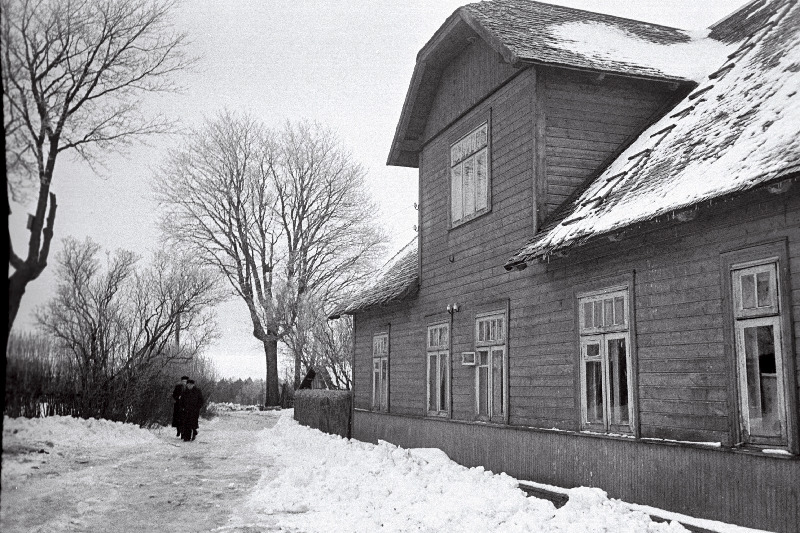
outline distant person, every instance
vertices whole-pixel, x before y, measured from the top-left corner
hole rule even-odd
[[[180,383],[176,385],[173,391],[173,396],[174,402],[172,420],[172,427],[176,428],[176,436],[181,437],[180,408],[179,400],[186,389],[189,378],[188,376],[182,376],[180,379]]]
[[[181,396],[179,401],[181,409],[180,417],[181,419],[181,436],[184,441],[194,441],[199,427],[199,416],[200,410],[204,402],[204,398],[200,389],[195,387],[195,382],[191,379],[187,381],[186,389]]]

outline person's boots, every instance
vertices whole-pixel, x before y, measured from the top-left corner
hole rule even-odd
[[[191,440],[194,441],[197,435],[198,431],[195,429],[193,429],[192,432]]]

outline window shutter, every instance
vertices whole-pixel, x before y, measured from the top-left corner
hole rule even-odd
[[[486,209],[488,206],[488,185],[487,158],[488,152],[486,148],[485,148],[476,155],[476,211],[480,211]]]
[[[458,164],[451,169],[451,217],[452,221],[459,221],[463,216],[463,202],[462,179],[462,164]]]
[[[463,164],[463,190],[464,202],[463,209],[465,214],[471,214],[475,212],[476,198],[475,181],[475,159],[472,157],[465,160]]]

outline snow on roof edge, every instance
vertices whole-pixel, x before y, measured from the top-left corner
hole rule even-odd
[[[754,188],[797,172],[799,143],[791,140],[797,125],[792,119],[797,113],[794,97],[797,91],[790,92],[798,54],[790,52],[798,38],[794,24],[800,15],[793,7],[797,3],[784,0],[768,0],[762,6],[761,20],[748,36],[737,42],[739,48],[724,61],[722,68],[710,74],[707,81],[683,101],[684,109],[672,115],[666,115],[646,130],[580,194],[566,210],[564,218],[545,228],[506,262],[506,269],[523,268],[521,264],[588,241],[597,236],[615,233],[624,228],[718,198]],[[662,208],[635,209],[624,217],[612,214],[615,206],[629,207],[639,198],[650,202],[665,195],[670,198],[654,202]],[[752,148],[759,152],[761,167],[737,162],[743,150]],[[728,125],[727,118],[744,119],[744,126],[728,137],[718,132]],[[727,90],[739,94],[720,102],[727,105],[729,115],[718,116],[718,98],[727,97]],[[714,186],[697,186],[690,183],[705,180],[709,171],[715,181]],[[705,133],[718,139],[682,142],[680,135],[702,139]],[[736,171],[736,178],[726,184],[726,176],[718,176],[720,170]],[[682,199],[675,191],[675,185],[687,186],[693,187]],[[694,126],[697,121],[707,131],[686,131],[687,126]],[[763,141],[752,147],[752,139],[760,140],[769,137],[770,141],[762,151]],[[761,85],[772,86],[776,82],[777,89],[758,93]],[[677,124],[676,135],[660,145]],[[757,95],[751,99],[748,92],[752,85]],[[612,182],[618,176],[622,178],[606,187],[601,182]],[[595,211],[591,204],[596,200],[601,207]],[[766,165],[767,172],[751,172]],[[687,170],[694,181],[686,182]],[[721,84],[715,97],[714,84]],[[657,184],[651,186],[653,172]],[[701,146],[694,151],[688,144]],[[640,194],[639,187],[644,187],[645,195]],[[777,32],[770,31],[777,26],[782,26]],[[743,91],[746,99],[739,103]],[[566,227],[577,222],[574,228]]]

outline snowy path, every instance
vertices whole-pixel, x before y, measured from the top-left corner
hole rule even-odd
[[[62,444],[57,433],[45,441],[14,445],[14,434],[4,434],[2,499],[0,521],[4,533],[61,532],[131,532],[213,531],[228,522],[231,509],[271,467],[271,459],[259,451],[256,437],[260,429],[276,424],[277,416],[267,413],[232,412],[202,423],[195,442],[183,443],[169,427],[158,433],[146,443],[121,436],[120,441],[94,442],[78,446],[78,442]],[[50,453],[37,453],[41,449]]]
[[[675,533],[687,531],[679,523],[654,523],[647,514],[624,502],[607,498],[602,490],[590,488],[569,489],[567,504],[557,510],[550,501],[525,496],[512,477],[457,465],[438,449],[405,450],[387,443],[372,444],[331,436],[296,424],[289,412],[223,412],[211,421],[202,421],[197,441],[183,444],[170,429],[147,431],[131,425],[63,417],[40,419],[4,419],[0,528],[5,533],[109,532],[116,533],[163,532],[262,533],[266,531],[340,533],[387,531],[395,532],[612,533]],[[745,532],[734,527],[716,530]]]

